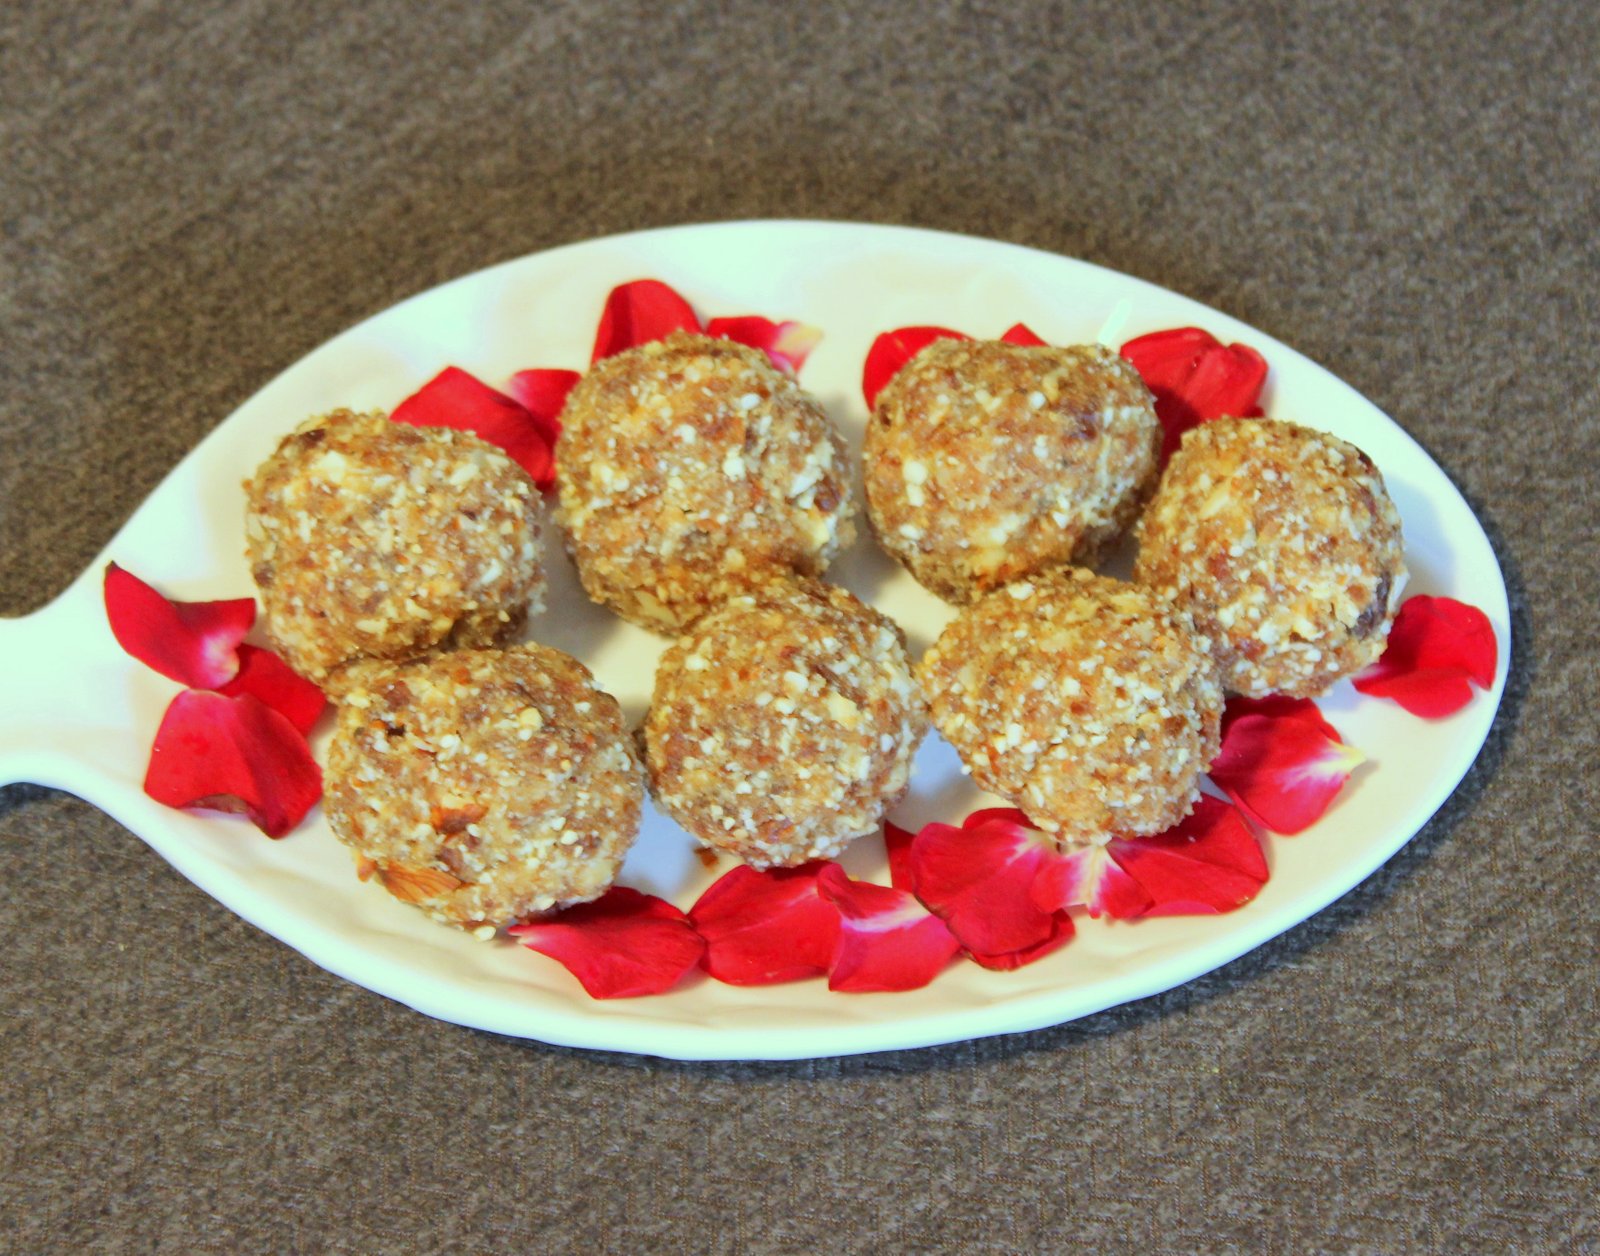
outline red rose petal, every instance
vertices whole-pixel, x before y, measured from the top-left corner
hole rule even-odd
[[[1354,770],[1366,757],[1357,749],[1343,744],[1336,730],[1307,702],[1313,714],[1277,699],[1244,707],[1243,700],[1230,699],[1224,721],[1221,749],[1208,770],[1211,780],[1254,820],[1269,830],[1283,834],[1301,833],[1325,813]]]
[[[1048,343],[1023,323],[1019,322],[1008,329],[999,339],[1012,344],[1027,347],[1042,347]]]
[[[517,462],[542,489],[553,483],[553,442],[547,438],[546,430],[521,403],[492,388],[462,369],[452,366],[446,368],[397,407],[390,416],[392,421],[416,426],[449,428],[467,431],[496,446]]]
[[[1498,646],[1492,625],[1481,609],[1450,598],[1419,595],[1407,599],[1400,608],[1382,656],[1352,681],[1359,692],[1394,700],[1410,713],[1426,718],[1440,718],[1461,709],[1471,699],[1473,682],[1485,689],[1492,688],[1498,664]]]
[[[1231,696],[1227,699],[1221,722],[1221,731],[1224,738],[1232,722],[1245,715],[1259,715],[1274,718],[1299,719],[1322,731],[1335,740],[1340,739],[1337,731],[1324,717],[1316,703],[1310,699],[1274,694],[1258,698]]]
[[[1219,345],[1202,353],[1184,389],[1185,398],[1204,421],[1225,416],[1250,417],[1252,411],[1259,415],[1257,405],[1268,371],[1266,360],[1253,348],[1238,343],[1224,347]]]
[[[243,813],[270,837],[280,837],[294,828],[321,796],[321,774],[300,731],[284,716],[249,693],[231,697],[215,692],[191,689],[179,694],[168,707],[157,732],[144,785],[145,792],[156,801],[177,808],[199,807]]]
[[[1044,836],[1022,810],[1012,807],[978,808],[967,815],[961,825],[962,830],[974,830],[991,824],[1019,828],[1033,834],[1045,845],[1041,847],[1049,856],[1040,869],[1040,877],[1061,857],[1053,839]],[[1044,911],[1055,911],[1059,905],[1048,901],[1049,891],[1040,890],[1036,879],[1034,901]]]
[[[1151,391],[1175,391],[1183,385],[1192,373],[1201,353],[1220,344],[1215,337],[1201,328],[1185,327],[1154,332],[1131,339],[1121,347],[1120,354],[1133,363]]]
[[[111,630],[119,645],[128,653],[166,677],[188,686],[210,690],[234,678],[240,668],[239,647],[256,617],[256,602],[250,598],[202,602],[173,602],[113,562],[107,568],[104,583],[104,600]]]
[[[746,346],[762,350],[776,368],[792,375],[797,374],[822,336],[820,329],[793,320],[777,323],[760,316],[711,318],[705,329],[709,336],[727,338]]]
[[[1076,928],[1068,912],[1061,910],[1049,914],[1047,932],[1031,944],[1015,950],[1003,952],[979,952],[967,948],[968,956],[983,968],[993,971],[1010,971],[1027,965],[1058,949],[1075,937]]]
[[[568,969],[592,998],[599,999],[634,997],[662,993],[672,988],[700,962],[705,945],[683,912],[664,900],[624,886],[614,886],[598,900],[569,907],[547,918],[515,926],[506,931],[528,947],[554,959]]]
[[[866,356],[863,371],[863,394],[869,410],[873,408],[878,394],[900,369],[925,347],[939,339],[948,338],[964,340],[971,338],[962,333],[938,326],[912,326],[884,332],[875,338]]]
[[[652,279],[642,279],[618,285],[608,295],[601,317],[591,358],[593,362],[648,342],[662,339],[675,331],[699,332],[701,324],[693,309],[683,297],[665,283]]]
[[[1010,807],[980,808],[970,813],[962,822],[962,827],[969,829],[992,821],[1017,825],[1027,828],[1033,827],[1026,814],[1019,809]]]
[[[1092,917],[1108,916],[1114,919],[1134,919],[1147,913],[1153,905],[1150,895],[1112,859],[1105,845],[1092,845],[1076,849],[1050,864],[1036,884],[1036,894],[1042,905],[1055,907],[1084,906]]]
[[[1035,893],[1035,883],[1057,856],[1050,839],[1013,818],[1021,814],[1004,808],[972,813],[961,828],[936,823],[925,826],[918,834],[911,852],[912,885],[918,898],[945,922],[967,953],[983,967],[1009,969],[1039,957],[1071,938],[1074,929],[1065,913],[1040,906]]]
[[[545,441],[553,449],[562,431],[560,416],[568,396],[581,377],[579,372],[552,368],[537,368],[520,371],[512,376],[509,384],[511,396],[525,408]]]
[[[929,913],[909,892],[850,879],[837,864],[829,863],[819,872],[818,889],[840,910],[841,926],[829,973],[830,990],[857,992],[910,990],[926,986],[948,963],[960,946],[941,919]]]
[[[884,843],[889,866],[890,882],[894,888],[914,893],[911,851],[916,837],[915,833],[885,820],[884,829]]]
[[[309,733],[326,706],[325,694],[317,685],[296,673],[275,652],[247,644],[239,646],[239,672],[233,679],[218,688],[219,693],[230,697],[248,693],[286,717],[303,734]]]
[[[1152,333],[1129,340],[1120,351],[1134,365],[1155,398],[1155,407],[1165,435],[1161,455],[1163,463],[1180,444],[1183,433],[1205,421],[1225,416],[1254,417],[1261,413],[1257,402],[1267,374],[1267,364],[1258,352],[1242,344],[1224,346],[1203,329],[1188,327]]]
[[[816,881],[823,864],[811,863],[795,869],[779,868],[758,871],[744,864],[734,867],[706,889],[689,913],[689,922],[706,944],[701,964],[715,979],[734,985],[764,985],[816,975],[828,970],[839,930],[839,909],[819,895]]]
[[[1358,677],[1352,682],[1358,690],[1371,696],[1392,700],[1411,714],[1426,719],[1440,719],[1458,712],[1472,700],[1473,688],[1467,677],[1454,669],[1423,669],[1415,672],[1382,678]]]
[[[1213,797],[1202,797],[1189,817],[1162,835],[1146,838],[1115,838],[1107,845],[1108,853],[1153,901],[1145,915],[1208,914],[1232,911],[1253,899],[1270,875],[1260,844],[1236,808]]]

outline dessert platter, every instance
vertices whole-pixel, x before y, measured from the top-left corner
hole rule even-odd
[[[741,222],[673,228],[583,242],[508,262],[419,294],[341,334],[264,386],[190,453],[55,604],[0,626],[0,779],[58,786],[102,807],[218,901],[329,971],[441,1020],[554,1044],[689,1059],[806,1058],[922,1046],[1054,1025],[1174,987],[1256,948],[1346,894],[1414,836],[1457,787],[1489,734],[1510,659],[1506,588],[1484,531],[1442,471],[1393,419],[1289,346],[1173,292],[1080,261],[982,239],[897,227],[817,222]],[[198,750],[168,729],[176,713],[287,730],[314,785],[297,808],[238,808],[232,789],[182,789]],[[610,905],[668,931],[684,962],[667,980],[602,996],[557,960],[550,925]],[[806,899],[785,965],[734,971],[711,936],[715,883]],[[1375,682],[1428,607],[1471,624],[1481,648],[1451,703]],[[1318,768],[1273,768],[1294,794],[1320,771],[1318,805],[1290,824],[1238,779],[1244,740],[1277,721],[1320,746]],[[1179,442],[1161,385],[1177,351],[1194,377],[1223,354],[1259,367],[1245,406],[1217,410]],[[1005,892],[958,868],[967,833],[1039,871],[1024,897],[1045,931],[1026,944],[979,945]],[[445,393],[508,408],[563,379],[530,449],[450,418]],[[206,602],[261,597],[244,612],[223,662],[162,664]],[[1199,891],[1152,874],[1144,840],[1215,847],[1249,850]],[[709,335],[643,333],[616,296],[643,281],[693,307]],[[259,663],[297,687],[272,710],[229,689]],[[1301,600],[1264,598],[1252,567],[1269,548]],[[920,978],[873,950],[886,934],[916,938]],[[143,606],[143,645],[107,613]]]

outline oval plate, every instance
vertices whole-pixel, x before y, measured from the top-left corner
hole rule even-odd
[[[1267,336],[1184,297],[1086,263],[1002,243],[905,228],[812,222],[749,222],[681,227],[591,241],[508,262],[420,294],[340,335],[271,381],[195,449],[138,511],[97,562],[55,603],[27,619],[0,622],[7,713],[0,717],[0,781],[30,780],[72,791],[108,811],[214,898],[332,972],[446,1021],[558,1044],[690,1059],[806,1058],[921,1046],[1048,1026],[1165,990],[1232,960],[1318,911],[1369,875],[1424,824],[1464,776],[1489,732],[1509,664],[1509,617],[1503,579],[1482,528],[1441,470],[1396,424],[1339,379]],[[504,940],[486,944],[437,925],[353,875],[351,860],[317,813],[285,840],[272,842],[235,817],[166,810],[140,791],[149,745],[174,686],[118,651],[106,627],[99,592],[104,561],[114,559],[177,598],[236,597],[252,588],[242,553],[242,481],[299,420],[338,407],[390,409],[445,365],[455,364],[500,387],[519,368],[586,366],[602,301],[614,284],[646,276],[672,283],[704,317],[753,313],[814,324],[825,336],[800,375],[858,446],[866,415],[859,388],[864,353],[878,331],[928,322],[992,337],[1020,319],[1053,344],[1122,339],[1189,323],[1260,349],[1270,364],[1265,411],[1330,431],[1364,448],[1381,468],[1404,521],[1412,592],[1448,594],[1483,608],[1502,643],[1495,687],[1449,719],[1428,723],[1341,684],[1320,705],[1368,761],[1322,821],[1299,837],[1264,839],[1274,875],[1257,899],[1232,915],[1117,923],[1080,919],[1077,939],[1037,964],[1005,974],[958,962],[922,991],[876,995],[832,994],[821,979],[751,990],[695,977],[667,996],[596,1003],[555,963]],[[580,656],[635,720],[644,713],[662,641],[590,605],[560,554],[553,555],[549,610],[530,624],[531,636]],[[901,622],[919,652],[952,614],[863,539],[830,574]],[[717,872],[704,868],[680,829],[651,812],[621,880],[688,906]],[[918,756],[913,790],[894,815],[905,827],[958,818],[986,800],[960,776],[953,753],[935,735]],[[881,843],[860,841],[843,860],[852,875],[883,877]]]

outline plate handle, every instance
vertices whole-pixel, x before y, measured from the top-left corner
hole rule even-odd
[[[119,714],[125,722],[129,702],[128,661],[112,637],[103,611],[98,568],[80,576],[58,599],[24,617],[0,618],[0,785],[25,781],[80,791],[83,770],[110,755],[110,765],[121,766],[126,733],[116,734]]]

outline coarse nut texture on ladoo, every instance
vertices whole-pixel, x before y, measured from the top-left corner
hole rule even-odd
[[[392,423],[383,414],[340,411],[308,420],[283,439],[247,485],[246,547],[270,636],[298,672],[337,691],[339,668],[362,658],[404,659],[439,649],[492,644],[510,638],[543,603],[539,494],[530,477],[500,450],[465,432]]]
[[[1334,436],[1292,423],[1267,419],[1220,419],[1189,431],[1165,471],[1140,527],[1135,579],[1166,591],[1191,612],[1199,629],[1210,638],[1227,689],[1242,694],[1314,697],[1378,659],[1399,605],[1406,574],[1401,521],[1376,467],[1360,449]]]
[[[935,726],[954,747],[976,783],[1021,808],[1037,826],[1068,843],[1161,833],[1187,815],[1197,797],[1200,776],[1218,752],[1223,695],[1205,639],[1196,633],[1189,615],[1152,590],[1066,568],[1019,581],[960,611],[917,666]]]
[[[928,722],[897,625],[844,590],[810,579],[772,583],[731,601],[705,617],[663,655],[642,733],[653,795],[661,808],[704,845],[732,853],[754,867],[787,866],[837,855],[851,840],[874,831],[908,786],[912,760]]]
[[[760,352],[727,340],[677,333],[605,359],[594,365],[568,397],[557,454],[560,518],[586,593],[631,621],[659,632],[677,632],[723,601],[781,573],[819,575],[854,536],[854,505],[845,445],[820,405]]]
[[[406,664],[368,663],[353,667],[328,758],[324,804],[331,829],[356,855],[363,874],[375,873],[389,891],[439,920],[486,934],[534,913],[598,897],[609,887],[638,832],[644,785],[633,742],[615,699],[599,689],[583,664],[559,651],[535,644],[508,648],[463,650]]]
[[[870,520],[881,544],[927,588],[952,602],[964,603],[1024,575],[1072,563],[1089,565],[1130,526],[1155,480],[1160,434],[1151,396],[1132,364],[1105,346],[1028,347],[999,342],[943,339],[924,348],[880,391],[865,439],[865,488]]]

